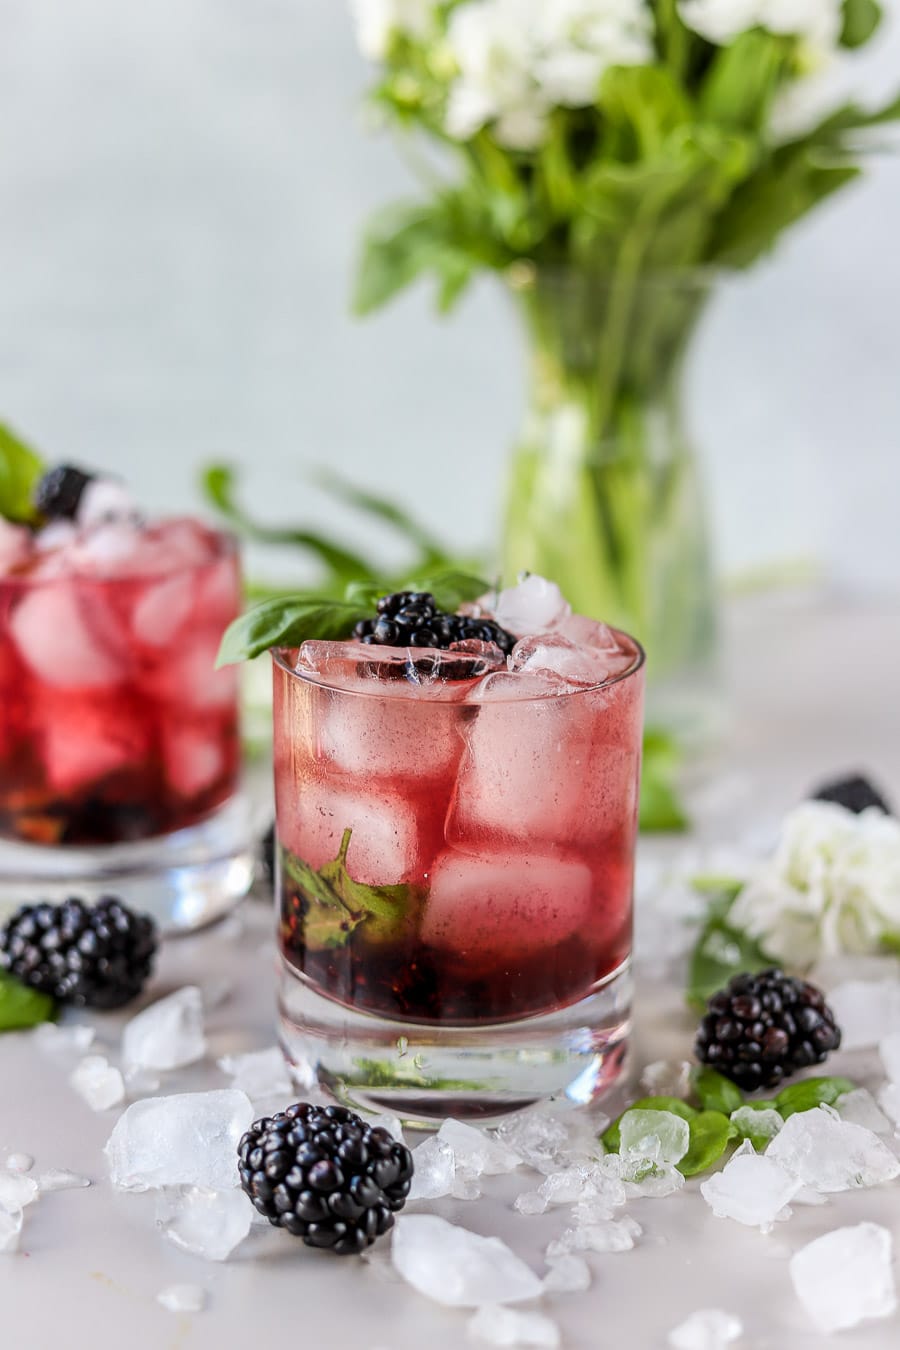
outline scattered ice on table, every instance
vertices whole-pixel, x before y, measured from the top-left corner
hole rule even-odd
[[[476,1307],[486,1304],[507,1304],[539,1297],[543,1284],[530,1268],[497,1237],[486,1238],[431,1215],[404,1215],[397,1219],[392,1242],[392,1259],[400,1275],[421,1294],[447,1306]]]
[[[10,1211],[0,1206],[0,1254],[13,1252],[17,1250],[23,1223],[23,1214],[20,1208]]]
[[[893,1031],[879,1041],[878,1047],[881,1060],[887,1077],[892,1083],[900,1084],[900,1031]]]
[[[70,1083],[75,1090],[94,1111],[104,1111],[122,1102],[125,1095],[124,1081],[119,1070],[111,1065],[103,1055],[89,1055],[81,1061],[70,1077]]]
[[[129,1106],[117,1123],[105,1148],[112,1184],[119,1189],[140,1191],[170,1185],[195,1185],[210,1190],[226,1190],[238,1184],[236,1149],[253,1118],[253,1109],[246,1093],[230,1089],[143,1099]]]
[[[478,1200],[482,1194],[482,1190],[476,1181],[457,1175],[452,1185],[450,1194],[453,1198],[466,1201]]]
[[[731,1113],[731,1120],[745,1138],[751,1135],[755,1138],[770,1140],[779,1133],[784,1123],[783,1118],[779,1112],[772,1108],[757,1110],[750,1106],[743,1106]]]
[[[6,1160],[6,1167],[8,1171],[16,1173],[27,1173],[33,1168],[35,1160],[32,1155],[22,1152],[14,1152],[9,1155]]]
[[[490,1304],[480,1308],[467,1324],[467,1333],[470,1338],[479,1342],[502,1347],[538,1347],[542,1350],[556,1350],[560,1345],[560,1330],[552,1320],[540,1313],[524,1312]]]
[[[450,1145],[436,1136],[431,1136],[413,1150],[414,1171],[408,1200],[427,1200],[439,1198],[449,1194],[456,1178],[456,1165],[454,1152]]]
[[[647,1095],[683,1098],[687,1096],[690,1086],[691,1064],[686,1061],[675,1062],[661,1060],[647,1065],[641,1073],[640,1084]]]
[[[572,1204],[594,1193],[592,1185],[592,1170],[579,1166],[552,1173],[544,1180],[539,1189],[540,1193],[550,1205],[561,1205]]]
[[[40,1050],[50,1053],[65,1055],[82,1055],[89,1049],[95,1038],[96,1033],[94,1027],[84,1024],[59,1025],[51,1022],[39,1024],[31,1034],[34,1042]]]
[[[701,1185],[701,1193],[717,1217],[733,1219],[743,1224],[768,1232],[802,1187],[803,1182],[771,1156],[771,1144],[765,1155],[757,1154],[748,1140],[733,1155],[723,1170],[707,1178]]]
[[[892,1031],[900,1030],[900,982],[891,979],[874,982],[851,980],[840,985],[829,995],[829,1004],[842,1031],[841,1048],[845,1050],[863,1049],[876,1045]]]
[[[669,1111],[640,1109],[625,1111],[620,1124],[620,1156],[624,1159],[646,1160],[662,1167],[676,1165],[688,1151],[690,1139],[690,1129],[687,1121]]]
[[[592,1280],[590,1268],[584,1258],[569,1251],[547,1257],[547,1263],[550,1268],[542,1283],[545,1293],[570,1293],[586,1291],[590,1287]]]
[[[90,1187],[92,1183],[90,1179],[65,1169],[49,1169],[38,1176],[38,1186],[41,1194],[71,1189],[84,1189]]]
[[[183,1249],[210,1261],[224,1261],[247,1236],[251,1226],[253,1207],[243,1190],[213,1191],[197,1187],[185,1187],[165,1194],[158,1208],[158,1218],[168,1239]]]
[[[233,1079],[233,1087],[245,1092],[253,1101],[289,1094],[293,1088],[282,1051],[277,1046],[265,1050],[221,1058],[218,1062],[219,1068]]]
[[[900,1162],[877,1135],[869,1130],[841,1119],[837,1112],[827,1106],[792,1115],[766,1150],[765,1157],[774,1161],[813,1189],[827,1193],[880,1184],[900,1176]]]
[[[653,1165],[646,1171],[648,1164],[642,1160],[636,1160],[631,1177],[624,1173],[626,1198],[637,1198],[660,1199],[676,1193],[684,1188],[685,1178],[676,1166],[667,1166]]]
[[[19,1174],[5,1173],[0,1172],[0,1207],[10,1212],[23,1209],[35,1201],[39,1195],[39,1188],[37,1182],[31,1177]]]
[[[588,1189],[572,1210],[577,1223],[585,1225],[599,1222],[612,1217],[615,1211],[625,1205],[627,1198],[627,1187],[620,1177],[603,1175],[598,1168]]]
[[[852,1327],[869,1318],[883,1318],[893,1314],[897,1306],[892,1265],[892,1237],[887,1229],[869,1221],[857,1225],[836,1229],[813,1241],[797,1252],[790,1261],[790,1272],[795,1291],[810,1317],[822,1332],[828,1333]]]
[[[473,1177],[483,1175],[498,1175],[515,1170],[522,1162],[518,1154],[503,1140],[458,1120],[449,1117],[443,1122],[436,1137],[453,1150],[457,1170]]]
[[[481,604],[489,608],[500,625],[516,636],[538,633],[549,630],[571,615],[571,607],[556,584],[537,575],[528,575],[515,586],[501,591],[496,597],[488,596],[482,598]]]
[[[544,1213],[548,1208],[548,1200],[540,1191],[530,1190],[519,1194],[514,1201],[514,1209],[521,1214],[531,1216]]]
[[[134,1017],[124,1028],[122,1044],[123,1060],[128,1075],[141,1070],[169,1070],[188,1065],[202,1059],[206,1052],[206,1042],[204,1033],[202,997],[198,987],[187,986],[153,1004]]]
[[[740,1320],[728,1313],[717,1309],[709,1309],[696,1311],[668,1335],[668,1345],[674,1350],[724,1350],[741,1337],[743,1330]]]
[[[551,1242],[546,1249],[547,1262],[576,1251],[591,1251],[603,1253],[620,1253],[632,1250],[636,1240],[642,1233],[641,1225],[628,1215],[616,1220],[606,1220],[574,1227],[565,1231],[560,1238]]]
[[[505,1120],[495,1132],[495,1137],[519,1156],[525,1164],[539,1171],[547,1173],[557,1169],[557,1161],[569,1142],[569,1132],[563,1118],[551,1114],[544,1108],[539,1107],[516,1113]]]
[[[885,1083],[879,1091],[877,1100],[878,1105],[891,1121],[896,1131],[900,1131],[900,1086],[894,1083]]]
[[[181,1284],[167,1287],[158,1293],[157,1300],[163,1307],[172,1312],[202,1312],[206,1306],[207,1296],[205,1289],[195,1285]]]
[[[881,1109],[873,1096],[867,1089],[859,1088],[845,1094],[835,1103],[835,1107],[842,1119],[870,1130],[877,1134],[892,1134],[892,1123]]]

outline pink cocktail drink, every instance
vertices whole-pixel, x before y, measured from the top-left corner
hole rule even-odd
[[[279,923],[286,984],[282,1002],[288,1024],[300,1029],[300,1053],[308,1057],[313,1044],[326,1080],[329,1055],[316,1037],[350,1036],[348,1013],[364,1044],[366,1027],[381,1019],[404,1044],[457,1028],[464,1041],[480,1028],[537,1025],[567,1010],[583,1008],[627,973],[631,944],[633,871],[642,729],[643,652],[628,636],[569,613],[566,607],[546,630],[510,642],[508,655],[490,641],[469,641],[441,650],[312,641],[275,654],[275,762],[279,855]],[[352,1065],[330,1078],[354,1096]],[[356,1098],[389,1099],[365,1088]],[[622,1004],[617,1035],[628,1018]],[[357,1063],[372,1068],[362,1050]]]

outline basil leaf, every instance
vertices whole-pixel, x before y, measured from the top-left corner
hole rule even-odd
[[[652,1110],[667,1111],[690,1122],[699,1112],[679,1098],[664,1096],[649,1096],[633,1102],[601,1136],[601,1141],[609,1152],[618,1152],[620,1147],[620,1132],[621,1120],[628,1110]]]
[[[717,1111],[729,1116],[744,1104],[744,1097],[739,1088],[723,1075],[709,1067],[703,1066],[693,1071],[692,1076],[693,1090],[705,1111]]]
[[[44,463],[39,455],[16,436],[9,427],[0,422],[0,515],[13,522],[28,523],[34,520],[36,516],[33,504],[34,490],[45,469]]]
[[[706,1110],[693,1116],[689,1121],[690,1137],[688,1152],[676,1166],[685,1177],[694,1176],[709,1169],[723,1155],[729,1143],[739,1132],[726,1115],[716,1110]]]
[[[277,597],[266,601],[243,614],[228,627],[223,637],[217,660],[217,668],[252,659],[275,647],[296,647],[306,640],[338,641],[349,638],[356,623],[370,615],[370,607],[357,603],[331,601],[315,593],[299,593],[293,596]]]
[[[728,915],[734,899],[734,892],[729,888],[714,899],[690,960],[687,997],[690,1006],[703,1013],[709,999],[726,985],[732,977],[740,973],[754,973],[765,969],[773,963],[756,941],[748,935],[732,927],[728,922]]]
[[[736,1121],[732,1118],[731,1122],[740,1138],[750,1140],[754,1149],[758,1152],[764,1151],[771,1139],[770,1134],[755,1131],[751,1121],[743,1122]],[[764,1111],[779,1110],[773,1101],[744,1102],[742,1109],[752,1114]]]
[[[854,49],[865,45],[873,36],[882,22],[883,14],[881,6],[874,0],[844,0],[843,13],[843,24],[840,40],[842,46],[849,49]]]
[[[0,1032],[25,1029],[53,1019],[55,1015],[55,1003],[50,997],[23,984],[7,973],[0,970]]]
[[[782,1090],[775,1099],[775,1107],[785,1120],[794,1114],[808,1111],[824,1104],[833,1105],[840,1097],[855,1089],[855,1084],[843,1077],[819,1077],[803,1080]]]
[[[680,798],[677,782],[681,753],[676,741],[670,734],[657,728],[648,728],[644,735],[640,796],[640,830],[645,833],[672,833],[685,831],[690,824]]]
[[[282,865],[293,883],[300,889],[307,902],[303,920],[303,938],[307,949],[326,950],[343,947],[358,928],[365,925],[367,941],[374,943],[395,940],[414,923],[421,899],[412,887],[406,885],[372,886],[353,881],[348,870],[347,859],[353,831],[347,828],[344,832],[337,859],[325,864],[318,872],[286,849],[281,850]]]

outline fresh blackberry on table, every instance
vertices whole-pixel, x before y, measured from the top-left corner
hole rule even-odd
[[[393,1214],[404,1207],[414,1169],[411,1152],[382,1128],[368,1126],[361,1117],[345,1108],[298,1103],[273,1116],[256,1120],[241,1140],[238,1148],[240,1183],[259,1213],[276,1227],[282,1227],[311,1247],[327,1248],[342,1256],[359,1253],[393,1226]]]
[[[876,807],[888,815],[892,815],[893,811],[885,798],[866,776],[856,774],[847,776],[823,784],[813,794],[813,799],[838,804],[857,815],[872,807]]]
[[[695,1052],[699,1060],[723,1074],[746,1092],[773,1087],[795,1072],[821,1063],[841,1044],[841,1032],[822,992],[809,983],[788,976],[778,969],[769,969],[757,975],[741,974],[733,978],[728,986],[710,999],[696,1039]]]
[[[377,618],[360,621],[355,627],[353,636],[367,645],[378,645],[449,650],[454,644],[470,640],[494,643],[508,656],[518,640],[491,619],[446,613],[439,608],[433,595],[427,592],[402,591],[381,598],[377,603]]]
[[[46,472],[37,483],[34,494],[34,505],[37,512],[47,520],[75,520],[83,493],[96,476],[70,465],[60,465]]]
[[[115,897],[105,897],[92,907],[73,897],[58,905],[45,903],[20,907],[0,931],[0,966],[23,983],[63,1003],[102,1010],[117,1009],[137,997],[150,974],[157,945],[156,925],[148,916],[136,914]]]

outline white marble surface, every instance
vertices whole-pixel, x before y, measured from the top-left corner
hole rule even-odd
[[[90,1189],[46,1195],[27,1215],[21,1253],[0,1257],[0,1338],[8,1350],[44,1350],[63,1345],[82,1350],[220,1350],[264,1344],[267,1337],[328,1350],[456,1350],[465,1344],[466,1315],[431,1304],[392,1278],[383,1260],[365,1263],[313,1253],[276,1231],[256,1229],[228,1264],[211,1265],[176,1249],[155,1229],[153,1197],[114,1194],[107,1183],[101,1151],[117,1113],[92,1113],[67,1083],[69,1067],[35,1050],[27,1034],[0,1038],[0,1155],[25,1151],[37,1157],[36,1170],[65,1167],[92,1178]],[[770,821],[821,774],[859,765],[871,768],[900,798],[900,722],[895,709],[900,678],[900,615],[894,610],[840,611],[790,600],[776,606],[744,605],[730,622],[729,663],[734,694],[731,744],[714,782],[698,789],[707,839],[727,839],[736,821]],[[888,1226],[900,1243],[900,1189],[842,1193],[820,1208],[801,1207],[769,1237],[712,1216],[692,1182],[680,1196],[630,1205],[645,1232],[633,1253],[589,1257],[595,1280],[588,1293],[547,1297],[545,1311],[559,1321],[565,1350],[664,1350],[667,1332],[699,1307],[723,1307],[744,1321],[746,1350],[814,1350],[824,1344],[792,1294],[786,1258],[811,1238],[840,1225],[870,1219]],[[167,945],[148,999],[190,982],[230,984],[233,991],[208,1018],[210,1051],[204,1064],[165,1076],[167,1092],[227,1085],[214,1061],[223,1054],[264,1047],[273,1043],[271,920],[266,904],[252,902],[215,930]],[[525,1173],[489,1181],[482,1201],[437,1201],[423,1206],[481,1233],[501,1235],[540,1272],[543,1248],[567,1226],[565,1208],[534,1219],[512,1211],[511,1201],[534,1180]],[[635,1064],[688,1054],[694,1020],[683,1009],[678,984],[644,980],[639,1005]],[[896,1345],[900,1320],[896,1317],[843,1334],[837,1343],[849,1350],[885,1350]],[[155,1299],[166,1285],[196,1283],[209,1292],[206,1312],[170,1314]],[[877,1073],[873,1054],[837,1056],[831,1066],[865,1082]],[[97,1017],[99,1047],[117,1048],[122,1017]]]

